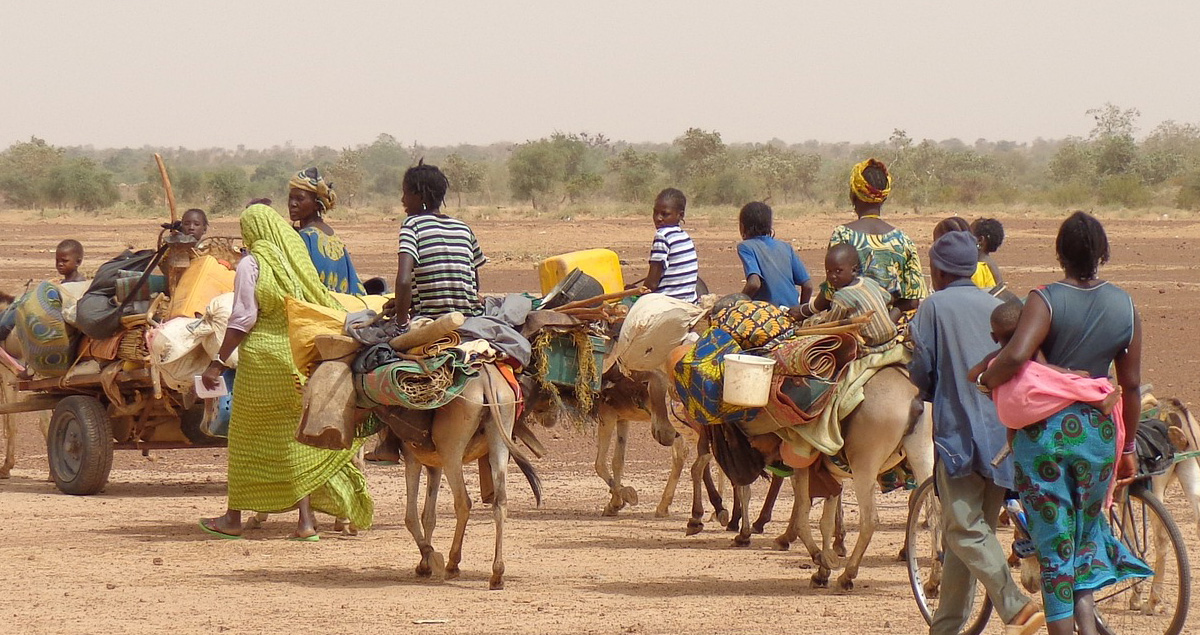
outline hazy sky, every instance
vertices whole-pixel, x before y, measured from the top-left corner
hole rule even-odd
[[[727,141],[878,141],[902,127],[914,138],[1018,139],[1086,134],[1092,124],[1084,111],[1108,102],[1141,109],[1143,134],[1165,118],[1200,123],[1200,83],[1195,76],[1200,2],[1014,0],[985,2],[923,1],[662,1],[371,1],[0,0],[4,25],[0,43],[0,148],[34,134],[56,145],[230,147],[280,144],[346,146],[369,142],[382,132],[429,145],[523,141],[559,130],[599,132],[628,141],[669,141],[691,126],[719,130]]]

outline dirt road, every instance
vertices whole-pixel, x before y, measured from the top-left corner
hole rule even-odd
[[[903,567],[893,559],[901,543],[905,498],[901,493],[882,497],[882,523],[852,594],[808,588],[809,559],[797,552],[771,552],[768,538],[783,529],[779,519],[748,549],[731,549],[730,536],[711,523],[699,537],[683,536],[689,487],[682,483],[672,517],[658,520],[652,515],[669,457],[641,427],[632,438],[627,480],[639,490],[642,504],[617,518],[600,518],[606,488],[591,471],[594,442],[588,430],[552,429],[541,432],[552,454],[536,463],[546,486],[546,503],[538,510],[518,471],[510,470],[510,514],[506,536],[507,590],[487,592],[492,546],[491,511],[477,504],[468,529],[462,579],[442,584],[415,578],[417,551],[402,523],[402,467],[369,467],[368,474],[378,507],[374,530],[344,539],[327,532],[317,545],[285,541],[294,517],[280,517],[242,541],[213,540],[196,528],[197,517],[221,513],[224,503],[224,451],[118,452],[109,487],[97,497],[77,498],[61,495],[46,480],[45,452],[33,416],[22,416],[18,463],[12,480],[0,481],[0,553],[6,588],[0,596],[0,623],[8,633],[280,633],[300,630],[317,633],[405,632],[432,633],[556,632],[639,633],[721,632],[919,633],[924,627],[912,601]],[[1146,339],[1144,376],[1160,393],[1194,401],[1200,395],[1190,372],[1200,360],[1200,339],[1191,319],[1200,307],[1192,247],[1200,238],[1198,222],[1106,220],[1114,256],[1102,274],[1131,291],[1143,316]],[[548,255],[585,247],[611,247],[631,263],[626,273],[640,272],[653,229],[648,220],[472,221],[492,262],[483,271],[487,291],[531,290],[535,286],[533,263]],[[146,246],[156,233],[151,223],[123,220],[95,224],[72,221],[26,222],[0,215],[0,291],[52,273],[52,249],[62,237],[82,238],[92,268],[129,241]],[[1009,236],[996,258],[1015,290],[1057,279],[1053,250],[1054,220],[1004,219]],[[700,219],[688,220],[699,249],[703,274],[715,292],[733,291],[740,285],[735,226]],[[340,223],[333,221],[365,274],[394,275],[394,222]],[[841,215],[777,222],[777,236],[794,241],[808,267],[819,273],[823,243]],[[893,217],[926,250],[935,218]],[[444,552],[452,530],[450,495],[443,486],[436,543]],[[1200,560],[1192,514],[1174,500],[1195,563]],[[212,232],[233,235],[237,223],[221,219]],[[777,520],[791,507],[786,493],[779,502]],[[847,518],[853,528],[858,518],[850,506]],[[1192,616],[1191,629],[1200,628],[1200,615]]]

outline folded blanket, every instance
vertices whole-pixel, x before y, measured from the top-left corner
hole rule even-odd
[[[844,366],[856,358],[859,350],[858,341],[852,333],[843,333],[830,335],[811,335],[787,339],[770,351],[770,355],[777,363],[775,374],[780,375],[809,376],[831,381]]]
[[[478,370],[458,364],[455,354],[449,353],[416,361],[404,360],[390,362],[367,372],[354,374],[359,407],[370,408],[382,405],[390,405],[422,410],[438,408],[448,403],[461,393],[469,379],[478,374]]]

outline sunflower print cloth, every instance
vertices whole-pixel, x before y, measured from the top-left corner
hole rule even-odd
[[[760,348],[775,340],[787,337],[795,327],[793,319],[781,308],[765,301],[742,301],[716,312],[713,317],[712,324],[729,334],[742,350]]]
[[[314,448],[296,442],[295,436],[301,413],[301,376],[292,357],[284,301],[286,295],[331,308],[342,308],[321,283],[299,235],[271,207],[257,205],[247,208],[240,219],[243,240],[258,263],[260,271],[255,293],[259,306],[259,318],[239,348],[239,362],[228,434],[228,508],[274,513],[290,510],[304,497],[309,495],[314,510],[350,520],[359,528],[370,527],[374,506],[363,475],[351,462],[361,441],[348,451],[333,451]]]
[[[723,402],[724,357],[729,354],[739,354],[742,350],[730,333],[714,326],[709,328],[700,338],[693,349],[687,352],[675,366],[674,377],[678,396],[688,417],[692,421],[702,425],[741,423],[753,419],[761,409],[735,406]]]
[[[362,296],[366,294],[350,255],[343,241],[337,235],[330,235],[314,226],[302,228],[299,233],[305,244],[309,255],[323,285],[333,292]]]
[[[920,258],[914,243],[902,230],[894,229],[884,234],[867,234],[842,225],[835,228],[830,238],[828,247],[844,242],[854,246],[860,257],[863,275],[875,281],[890,294],[901,299],[923,299],[927,295]],[[827,283],[822,283],[821,290],[825,298],[832,300],[835,290]]]
[[[1042,422],[1017,431],[1013,443],[1016,485],[1027,513],[1030,535],[1036,546],[1042,573],[1042,592],[1047,622],[1073,616],[1073,598],[1076,591],[1098,589],[1130,578],[1151,576],[1153,571],[1114,536],[1106,520],[1105,499],[1115,470],[1117,433],[1113,418],[1090,406],[1075,403]]]

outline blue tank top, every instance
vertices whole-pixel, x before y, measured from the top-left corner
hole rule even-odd
[[[1113,359],[1128,347],[1133,334],[1134,308],[1130,295],[1115,285],[1105,281],[1092,288],[1080,288],[1060,281],[1034,290],[1049,306],[1051,314],[1051,326],[1041,349],[1048,363],[1074,370],[1084,370],[1094,377],[1106,377]]]

